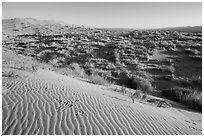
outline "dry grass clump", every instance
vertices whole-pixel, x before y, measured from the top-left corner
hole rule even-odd
[[[8,71],[10,72],[2,72],[2,77],[9,77],[7,78],[15,77],[15,75],[13,71]]]
[[[127,94],[129,91],[123,86],[120,87],[122,88],[118,91],[124,94]]]
[[[109,82],[104,78],[96,74],[88,75],[85,73],[84,69],[80,67],[78,63],[72,63],[67,67],[69,68],[60,68],[60,70],[59,70],[63,75],[67,75],[76,76],[82,78],[87,79],[92,83],[102,85],[107,85]]]
[[[63,57],[59,57],[55,58],[49,61],[50,64],[55,67],[63,67],[61,66],[65,65],[65,58]]]
[[[173,63],[173,59],[167,58],[163,58],[165,59],[160,60],[160,63],[163,64],[169,64],[169,65]]]
[[[196,85],[198,87],[202,87],[202,79],[199,75],[199,77],[193,76],[195,77],[188,78],[180,77],[175,79],[174,81],[179,82],[184,86],[191,87],[189,86]]]
[[[88,77],[87,76],[85,73],[84,69],[81,68],[78,63],[71,63],[69,66],[69,67],[72,71],[71,72],[74,76],[78,76],[84,78]]]
[[[134,74],[141,77],[145,79],[149,79],[150,75],[145,71],[138,70],[140,71],[135,71]]]
[[[137,89],[138,89],[146,93],[148,92],[152,92],[154,88],[153,87],[150,81],[148,80],[150,79],[146,79],[142,77],[138,76],[135,76],[131,78],[129,82],[129,84],[130,88]]]
[[[199,53],[200,52],[196,49],[186,48],[188,49],[185,49],[186,52],[192,55],[198,55]]]
[[[165,90],[162,91],[162,95],[166,97],[171,99],[172,100],[180,102],[190,106],[191,107],[198,110],[202,110],[202,92],[198,90],[188,88],[176,87],[174,88],[173,88]]]
[[[43,62],[48,63],[53,57],[54,52],[51,50],[44,50],[42,51],[38,54],[37,55],[38,60],[42,61]]]
[[[189,59],[190,58],[194,60],[199,60],[197,61],[201,60],[202,62],[202,55],[189,55]]]
[[[87,77],[92,83],[102,85],[107,85],[109,82],[102,77],[98,75],[91,75]]]
[[[169,66],[165,65],[161,65],[163,66],[160,66],[160,69],[163,71],[167,71],[171,73],[172,75],[175,71],[175,68],[171,65]]]

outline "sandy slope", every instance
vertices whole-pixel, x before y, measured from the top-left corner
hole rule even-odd
[[[102,89],[105,87],[84,82],[79,80],[54,73],[50,71],[41,70],[24,80],[6,81],[3,86],[2,99],[2,134],[110,134],[108,135],[115,134],[201,134],[201,127],[198,126],[188,117],[174,108],[158,108],[154,106],[144,104],[137,102],[134,105],[129,98],[114,92],[109,91]]]

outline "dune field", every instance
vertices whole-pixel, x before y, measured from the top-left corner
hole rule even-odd
[[[201,114],[177,109],[172,107],[168,108],[157,107],[150,104],[143,104],[138,100],[133,104],[130,97],[109,90],[104,86],[96,85],[79,80],[78,79],[66,76],[47,70],[39,69],[37,72],[33,73],[26,78],[3,81],[2,102],[2,134],[6,135],[11,134],[15,135],[18,134],[24,135],[25,134],[30,134],[34,135],[39,134],[49,135],[54,134],[60,135],[62,134],[87,135],[95,135],[99,134],[116,135],[125,134],[123,135],[136,134],[148,135],[156,134],[160,134],[164,135],[169,134],[202,134],[201,119]]]

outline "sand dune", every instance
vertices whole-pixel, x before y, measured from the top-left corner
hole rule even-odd
[[[115,92],[104,90],[102,86],[96,85],[65,76],[57,74],[53,72],[44,70],[40,70],[24,80],[13,80],[4,82],[2,96],[2,131],[4,135],[11,134],[59,134],[57,135],[66,134],[86,135],[97,134],[106,134],[110,135],[115,134],[123,134],[127,135],[136,134],[202,134],[201,127],[197,126],[191,119],[173,108],[158,108],[154,106],[144,104],[137,102],[133,104],[130,99]]]

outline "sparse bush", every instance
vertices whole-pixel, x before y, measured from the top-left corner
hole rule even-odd
[[[88,78],[92,83],[102,85],[107,85],[108,83],[104,78],[98,75],[91,75],[89,76],[88,77]]]
[[[167,64],[169,65],[173,63],[173,59],[165,58],[161,60],[160,59],[160,63],[164,64],[162,63]]]
[[[148,79],[143,78],[139,76],[134,76],[136,77],[131,78],[128,83],[128,85],[129,87],[134,89],[138,89],[144,92],[152,92],[153,91],[153,87],[151,83],[150,83]]]
[[[62,67],[65,63],[65,58],[63,57],[59,57],[55,58],[51,60],[50,61],[49,63],[55,67]]]
[[[151,76],[145,71],[136,71],[132,74],[138,76],[139,76],[145,79],[147,79]]]
[[[143,69],[144,68],[142,64],[141,63],[137,63],[139,64],[136,64],[135,69],[136,70],[138,71]]]
[[[68,58],[69,56],[70,58],[70,54],[68,50],[62,49],[63,50],[58,50],[57,53],[62,55]]]
[[[61,69],[57,68],[58,71],[63,75],[72,75],[72,70],[68,68],[59,68]]]
[[[190,54],[197,55],[199,54],[199,51],[195,49],[192,49],[188,48],[184,50],[186,51],[186,52]]]
[[[107,69],[113,70],[117,68],[116,67],[113,63],[108,62],[106,68]]]
[[[128,90],[123,86],[121,86],[121,88],[120,92],[124,94],[127,94],[128,92]]]
[[[146,100],[147,98],[147,94],[143,94],[142,97],[143,100]]]
[[[169,99],[183,103],[190,106],[191,107],[193,107],[195,109],[202,110],[202,92],[200,91],[188,88],[176,87],[175,88],[167,89],[162,91],[162,95],[165,97],[169,98]]]
[[[201,60],[202,62],[202,56],[200,55],[189,55],[189,59],[190,58],[194,60]]]
[[[87,76],[86,75],[84,69],[81,68],[78,63],[73,63],[69,65],[69,66],[72,71],[73,75],[78,76],[83,78]]]
[[[173,66],[169,66],[163,65],[159,68],[163,71],[167,71],[171,73],[172,75],[175,71],[175,68]]]
[[[182,86],[190,87],[194,85],[196,85],[196,87],[201,88],[202,88],[202,79],[199,75],[199,77],[194,76],[190,78],[180,77],[175,79],[174,81],[179,82],[183,85]]]
[[[51,50],[44,50],[40,52],[37,56],[38,59],[46,63],[47,63],[53,58],[54,52]]]
[[[193,77],[189,80],[191,80],[191,83],[196,84],[202,86],[202,79],[199,75],[199,77],[194,77],[196,76]]]
[[[168,41],[161,41],[159,44],[160,47],[163,47],[167,49],[171,46],[170,45]]]
[[[8,71],[10,72],[2,72],[2,77],[10,77],[8,78],[13,77],[15,76],[15,75],[13,71]]]
[[[94,74],[89,76],[85,73],[84,69],[81,68],[78,63],[73,63],[69,65],[69,68],[67,68],[61,69],[61,73],[65,75],[69,75],[76,76],[90,80],[90,82],[95,83],[93,84],[105,85],[109,83],[108,81],[107,81],[102,77],[98,75]]]

